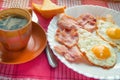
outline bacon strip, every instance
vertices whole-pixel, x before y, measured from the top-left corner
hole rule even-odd
[[[76,29],[73,28],[70,30],[65,29],[63,30],[59,28],[58,29],[56,32],[55,39],[62,44],[63,44],[70,48],[73,46],[77,44],[79,37],[78,39],[78,34]]]
[[[59,53],[59,54],[64,56],[66,60],[68,60],[70,62],[80,62],[81,58],[81,53],[78,48],[79,47],[75,46],[71,48],[67,48],[67,47],[63,45],[59,45],[54,47],[55,51]]]
[[[75,45],[76,45],[78,41],[78,38],[77,27],[75,27],[79,25],[77,25],[77,21],[74,21],[76,20],[72,17],[68,16],[64,14],[61,14],[59,19],[57,23],[58,27],[57,31],[56,32],[55,39],[62,44],[70,48]]]
[[[81,26],[79,25],[78,24],[78,23],[74,17],[69,16],[65,14],[60,14],[59,20],[58,20],[57,24],[59,28],[64,29],[68,29],[68,30],[72,28],[79,28]]]
[[[96,18],[90,14],[85,14],[81,15],[77,18],[76,19],[79,25],[82,26],[83,29],[85,29],[90,32],[94,32],[97,28],[96,23]]]

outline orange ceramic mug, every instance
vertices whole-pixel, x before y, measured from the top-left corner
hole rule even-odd
[[[31,33],[32,28],[32,24],[31,15],[27,10],[19,8],[10,8],[0,11],[0,20],[2,20],[8,16],[8,17],[12,15],[16,15],[15,16],[17,15],[18,19],[20,15],[21,18],[21,16],[25,18],[27,21],[25,25],[20,27],[21,28],[18,28],[10,30],[4,29],[6,26],[5,26],[2,28],[0,28],[0,41],[3,47],[8,50],[12,50],[17,51],[15,50],[20,50],[26,47],[28,43]],[[9,24],[10,21],[9,21],[5,24]],[[7,22],[7,19],[6,20]],[[14,20],[15,22],[15,19]],[[16,22],[15,23],[16,25]]]

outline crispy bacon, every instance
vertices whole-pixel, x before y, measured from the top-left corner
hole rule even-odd
[[[67,53],[68,49],[66,46],[62,45],[58,45],[54,47],[55,51],[59,53],[61,55],[63,55]]]
[[[85,14],[81,15],[77,18],[76,19],[79,25],[82,26],[83,29],[85,29],[90,32],[94,32],[97,28],[96,23],[96,18],[90,14]]]
[[[68,47],[70,48],[75,45],[77,44],[78,40],[77,25],[78,27],[77,22],[73,17],[68,16],[64,14],[61,14],[59,19],[57,23],[58,27],[57,31],[56,32],[55,39],[62,44],[63,44]]]
[[[75,46],[71,48],[67,48],[67,47],[63,45],[59,45],[54,47],[55,51],[59,53],[59,54],[64,56],[66,60],[68,60],[70,62],[80,62],[81,58],[81,53],[78,48],[79,47]]]
[[[68,29],[68,30],[72,28],[76,28],[80,27],[80,24],[79,26],[75,18],[71,16],[69,16],[65,14],[60,14],[60,17],[57,23],[58,27],[62,29]]]
[[[65,29],[63,30],[59,28],[58,28],[56,32],[55,39],[62,44],[63,44],[70,48],[75,45],[77,44],[79,38],[78,37],[77,29],[73,28],[72,28],[69,30]]]
[[[55,51],[59,53],[60,54],[65,57],[65,59],[69,61],[70,62],[79,62],[81,59],[81,52],[80,52],[78,47],[77,46],[77,45],[79,38],[78,34],[77,29],[82,28],[88,30],[90,32],[92,32],[97,29],[96,24],[96,20],[93,16],[89,14],[85,14],[78,17],[79,18],[75,18],[65,15],[66,14],[61,14],[59,19],[57,23],[58,27],[58,28],[55,35],[55,39],[60,43],[61,43],[61,45],[57,45],[54,47]]]

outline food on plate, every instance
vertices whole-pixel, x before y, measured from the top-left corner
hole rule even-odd
[[[61,29],[65,29],[78,28],[82,26],[78,25],[78,22],[75,20],[77,19],[64,13],[63,13],[59,15],[59,18],[57,22],[57,26],[61,28]]]
[[[63,56],[64,56],[65,59],[70,62],[80,62],[83,56],[85,56],[89,63],[92,63],[93,65],[108,69],[112,67],[116,64],[117,58],[117,54],[115,54],[119,52],[115,51],[115,47],[111,46],[107,41],[98,36],[98,34],[103,36],[104,39],[104,34],[111,38],[116,40],[120,39],[120,36],[117,34],[120,34],[120,28],[118,28],[114,22],[111,15],[107,15],[105,19],[105,17],[95,17],[92,15],[88,13],[84,14],[81,15],[76,18],[75,18],[64,13],[63,13],[61,14],[60,14],[58,19],[57,24],[58,27],[56,31],[55,38],[56,41],[59,42],[60,45],[55,45],[54,48],[56,52]],[[114,41],[117,43],[120,43],[116,41]],[[96,31],[98,33],[96,34]],[[108,30],[107,28],[108,26]]]
[[[106,41],[110,43],[112,46],[117,46],[118,49],[120,49],[120,27],[112,21],[102,20],[104,19],[98,19],[97,22],[97,28],[98,26],[97,34]]]
[[[109,14],[105,15],[107,16],[97,16],[96,18],[97,20],[101,20],[113,23],[114,25],[115,23],[114,19],[113,21],[113,16]]]
[[[84,29],[79,29],[79,39],[78,44],[79,48],[81,51],[82,52],[83,52],[85,56],[88,60],[88,61],[94,65],[99,66],[103,68],[109,68],[113,67],[116,63],[116,59],[117,59],[115,50],[113,50],[115,49],[108,44],[110,43],[108,43],[99,37],[91,33]]]
[[[56,52],[57,52],[61,55],[65,57],[65,59],[69,61],[69,62],[73,62],[78,63],[81,61],[81,56],[82,58],[81,53],[82,52],[80,52],[78,47],[76,46],[71,47],[73,48],[69,48],[64,45],[56,45],[54,48]]]
[[[56,32],[55,39],[59,42],[63,44],[69,48],[70,48],[76,45],[78,41],[78,35],[76,26],[79,26],[76,24],[76,20],[75,22],[74,18],[67,16],[63,14],[60,16],[60,18],[57,23],[58,27],[58,28]]]
[[[59,17],[59,19],[57,23],[58,27],[58,30],[57,28],[55,36],[56,42],[57,40],[60,44],[61,42],[61,45],[57,45],[54,47],[55,51],[59,53],[59,54],[64,56],[66,60],[68,60],[70,62],[80,62],[81,58],[81,53],[78,48],[77,45],[79,37],[78,38],[77,27],[78,29],[79,25],[77,25],[77,23],[75,19],[71,17],[64,14],[61,14]]]
[[[78,17],[77,18],[76,20],[79,25],[83,27],[81,28],[83,28],[90,32],[94,32],[97,28],[96,23],[96,18],[92,15],[88,13],[84,14],[83,14]]]
[[[33,3],[32,5],[34,9],[38,11],[38,13],[39,11],[41,15],[46,18],[51,18],[56,15],[64,12],[64,10],[66,7],[65,6],[61,6],[57,5],[50,0],[43,0],[43,4],[40,5],[40,4]]]
[[[77,30],[73,28],[69,29],[64,29],[58,28],[56,32],[55,39],[59,42],[70,48],[77,44],[78,40],[78,35]]]
[[[77,19],[73,17],[67,15],[63,13],[59,15],[59,18],[57,22],[58,28],[56,32],[56,34],[55,39],[59,42],[65,45],[70,48],[73,46],[77,44],[78,40],[78,36],[77,29],[82,28],[83,28],[91,32],[95,31],[97,29],[96,26],[96,22],[95,24],[96,20],[93,16],[89,14],[85,14],[78,17]]]
[[[81,15],[76,18],[75,18],[71,16],[66,15],[68,14],[63,13],[59,15],[59,19],[58,20],[57,25],[62,28],[68,28],[66,29],[73,28],[77,28],[77,29],[81,28],[85,29],[90,32],[92,32],[96,31],[97,28],[96,23],[96,19],[93,15],[89,14],[88,13],[84,14]]]

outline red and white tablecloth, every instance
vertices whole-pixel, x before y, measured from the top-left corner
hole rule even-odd
[[[58,67],[54,69],[49,66],[45,52],[44,50],[39,56],[31,61],[27,62],[28,63],[18,64],[13,64],[15,65],[7,64],[0,64],[0,80],[95,80],[97,79],[87,77],[81,74],[79,74],[68,68],[62,63],[58,60]],[[77,5],[84,5],[88,4],[93,5],[97,5],[107,7],[114,9],[118,11],[120,11],[120,3],[106,2],[103,0],[51,0],[55,3],[59,5],[67,5],[65,6],[69,7]],[[0,9],[2,9],[12,7],[24,7],[31,6],[32,1],[36,3],[42,3],[42,0],[0,0]],[[39,19],[39,23],[46,31],[47,29],[47,27],[51,19],[45,19],[41,17],[38,13],[36,13]]]

